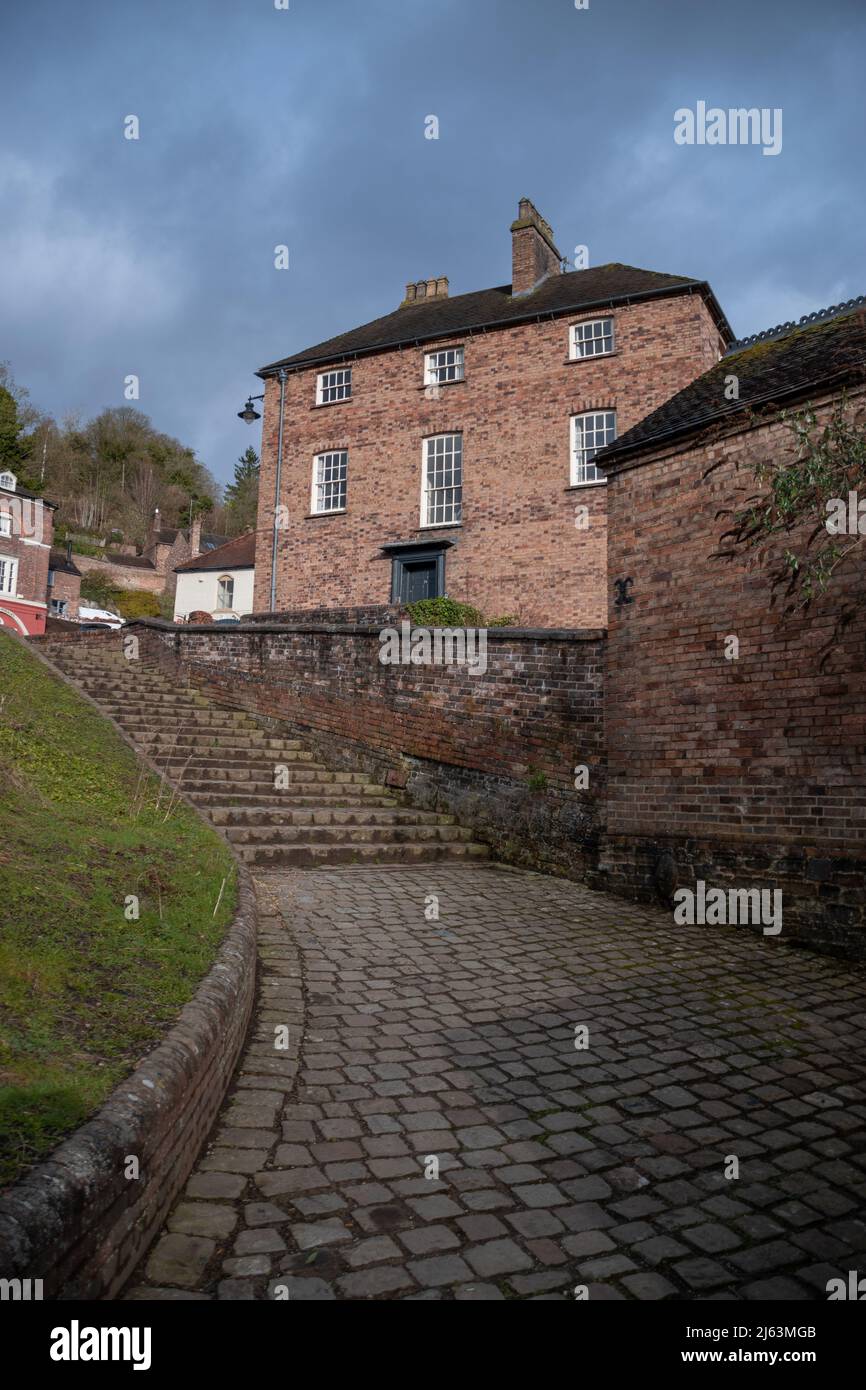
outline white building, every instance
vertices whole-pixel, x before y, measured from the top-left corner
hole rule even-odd
[[[241,619],[253,611],[255,532],[249,532],[214,549],[194,556],[175,567],[176,583],[174,615],[175,622],[189,622],[191,614],[207,614],[195,621],[213,621]]]

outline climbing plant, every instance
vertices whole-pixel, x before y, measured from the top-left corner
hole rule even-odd
[[[781,586],[792,607],[805,608],[829,587],[835,575],[866,532],[866,433],[843,395],[823,425],[810,405],[797,412],[782,411],[779,417],[792,437],[794,457],[761,458],[755,465],[754,476],[761,489],[732,514],[732,523],[721,539],[722,548],[716,554],[725,558],[754,550],[775,537],[792,536],[771,573],[771,590],[775,593]],[[864,502],[858,513],[858,497]]]

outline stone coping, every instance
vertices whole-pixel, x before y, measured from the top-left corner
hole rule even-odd
[[[218,623],[212,624],[175,624],[159,619],[138,619],[126,623],[122,631],[141,628],[182,636],[186,634],[276,634],[296,632],[312,634],[361,635],[377,635],[386,627],[395,625],[394,621],[374,624],[340,624],[293,622]],[[605,628],[583,629],[543,629],[508,627],[489,627],[481,630],[486,631],[488,642],[515,639],[519,641],[596,641],[608,636]],[[89,632],[81,636],[100,639],[103,635]],[[412,626],[436,631],[431,625],[417,624]],[[63,634],[60,640],[69,640],[74,634]],[[444,630],[444,625],[439,625],[439,630]],[[116,632],[107,635],[117,636]]]

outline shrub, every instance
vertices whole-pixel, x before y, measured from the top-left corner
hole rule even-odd
[[[115,603],[117,610],[122,617],[129,621],[139,618],[154,617],[160,617],[160,605],[158,596],[148,591],[138,590],[118,590],[116,594]]]
[[[484,627],[484,621],[480,611],[468,604],[442,596],[436,598],[421,600],[405,605],[413,623],[420,626],[431,627]]]
[[[105,609],[111,611],[117,611],[116,607],[118,591],[107,576],[97,571],[85,571],[82,575],[80,590],[81,600],[87,605]]]
[[[507,627],[516,625],[518,621],[517,615],[505,615],[498,617],[487,619],[486,626],[490,628],[497,627]]]

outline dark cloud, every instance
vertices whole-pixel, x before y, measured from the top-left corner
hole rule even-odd
[[[159,427],[191,443],[221,480],[253,435],[235,417],[258,366],[395,308],[406,280],[447,273],[454,293],[509,281],[509,225],[520,195],[531,196],[553,224],[563,254],[585,242],[593,263],[615,260],[709,279],[739,334],[864,291],[861,68],[866,12],[858,0],[737,0],[709,5],[687,0],[592,0],[586,12],[563,0],[297,0],[281,12],[268,0],[49,1],[36,7],[4,5],[0,78],[2,223],[0,227],[0,350],[41,407],[58,415],[121,403],[124,376],[140,375],[142,407]],[[674,110],[697,103],[783,109],[783,149],[775,158],[754,147],[678,147],[673,143]],[[290,246],[291,270],[273,269],[273,247]],[[123,118],[139,116],[141,140],[123,140]],[[424,117],[440,119],[440,140],[424,140]]]

